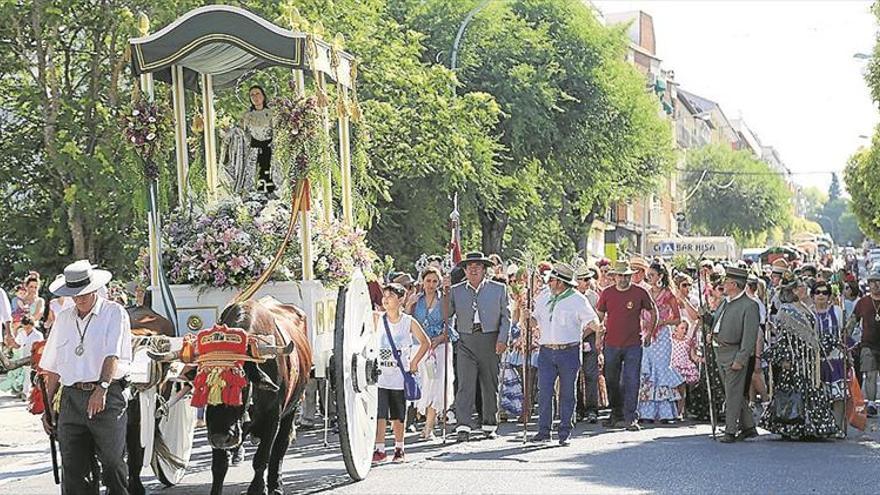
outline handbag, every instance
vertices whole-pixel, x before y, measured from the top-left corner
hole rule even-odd
[[[775,419],[781,423],[786,424],[796,424],[804,422],[804,405],[803,396],[799,391],[791,390],[777,390],[775,394],[776,403],[775,406]]]
[[[391,334],[387,315],[383,315],[383,321],[386,335],[391,346],[392,352],[402,373],[404,381],[404,392],[405,400],[410,401],[415,401],[421,399],[421,390],[419,385],[412,373],[405,369],[401,359],[401,353],[396,347],[393,338]]]

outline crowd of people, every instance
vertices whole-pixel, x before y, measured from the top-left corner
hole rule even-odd
[[[392,273],[375,304],[379,319],[386,319],[394,330],[385,333],[380,322],[383,374],[392,374],[393,384],[380,379],[379,430],[373,462],[385,462],[385,420],[394,421],[396,462],[404,460],[403,433],[405,425],[424,421],[420,439],[434,440],[439,414],[446,410],[459,442],[470,441],[478,429],[486,439],[496,437],[499,420],[529,421],[536,405],[538,420],[533,442],[548,442],[554,434],[561,445],[567,445],[575,422],[597,423],[607,410],[602,426],[636,431],[651,423],[673,424],[689,419],[718,422],[724,444],[757,437],[759,426],[786,439],[843,438],[854,414],[876,415],[876,387],[880,349],[880,270],[868,274],[865,295],[855,273],[831,270],[831,256],[816,265],[781,258],[766,264],[704,260],[692,267],[675,267],[666,261],[635,256],[616,262],[603,259],[589,265],[581,259],[569,264],[541,263],[533,270],[504,263],[499,256],[470,253],[449,274],[443,274],[438,256],[414,278],[406,273]],[[403,379],[410,373],[421,382],[422,397],[408,401]],[[499,379],[511,368],[518,380]],[[865,403],[855,403],[865,390]],[[508,398],[519,395],[521,403]]]

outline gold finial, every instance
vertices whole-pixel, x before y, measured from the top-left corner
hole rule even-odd
[[[138,29],[141,35],[141,36],[145,36],[149,34],[150,28],[150,21],[148,17],[145,13],[141,12],[138,17]]]
[[[313,32],[316,38],[319,39],[323,39],[325,35],[325,29],[323,24],[320,20],[315,22],[313,28]]]
[[[338,33],[334,36],[333,43],[333,49],[338,51],[342,51],[344,48],[345,43],[345,39],[342,33]]]

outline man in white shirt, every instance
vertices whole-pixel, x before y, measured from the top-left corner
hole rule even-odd
[[[112,279],[110,272],[95,269],[86,259],[67,265],[63,275],[50,284],[50,291],[58,296],[71,296],[75,306],[59,312],[39,364],[46,372],[46,386],[49,402],[52,403],[59,386],[63,386],[60,409],[56,425],[63,466],[63,493],[98,493],[99,480],[92,477],[92,460],[96,453],[103,467],[103,481],[111,495],[124,495],[128,493],[127,470],[123,457],[126,437],[127,414],[123,380],[128,373],[131,360],[131,333],[129,316],[121,305],[98,296],[97,291]],[[50,432],[49,420],[44,414],[44,427]]]
[[[576,384],[581,361],[581,350],[583,337],[586,332],[598,330],[598,316],[584,295],[576,290],[577,282],[573,268],[564,264],[558,264],[551,270],[548,284],[549,292],[544,293],[535,301],[534,320],[540,331],[540,349],[538,361],[538,387],[539,431],[531,440],[541,442],[549,440],[553,414],[552,404],[556,380],[559,379],[559,445],[568,445],[571,432],[574,425],[573,418],[576,400]]]

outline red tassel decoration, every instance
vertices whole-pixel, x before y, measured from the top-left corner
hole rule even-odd
[[[43,414],[44,410],[45,410],[44,405],[42,392],[40,387],[34,386],[30,391],[27,407],[28,411],[32,414],[37,415]]]
[[[223,392],[223,403],[230,406],[242,406],[242,388],[246,385],[246,381],[240,368],[230,368],[224,371],[223,376],[226,386]]]
[[[208,396],[207,379],[207,372],[200,369],[193,383],[193,395],[191,401],[191,407],[204,407],[207,403]]]

